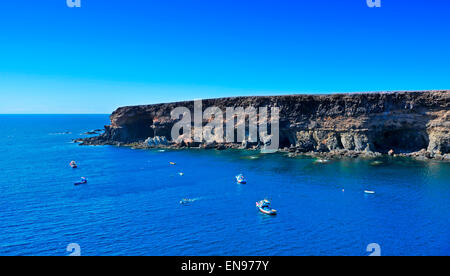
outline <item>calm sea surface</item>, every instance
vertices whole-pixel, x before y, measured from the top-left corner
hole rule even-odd
[[[66,248],[69,243],[80,244],[82,255],[368,255],[366,248],[369,243],[379,243],[382,255],[450,255],[450,164],[395,159],[382,159],[383,164],[375,165],[371,161],[347,160],[320,164],[309,158],[288,159],[282,154],[261,155],[256,152],[201,150],[178,151],[138,150],[108,146],[82,147],[70,142],[86,131],[99,128],[108,123],[108,115],[0,115],[0,255],[68,255]],[[271,198],[273,207],[280,213],[272,218],[259,213],[254,202],[264,198]],[[248,185],[237,185],[233,177],[241,172],[247,177]],[[84,175],[90,182],[82,187],[72,185]],[[194,203],[182,207],[178,202],[183,198],[193,199]],[[75,159],[79,165],[79,169],[71,169],[68,164]],[[364,195],[364,190],[376,191],[373,195]],[[173,167],[169,162],[177,162]]]

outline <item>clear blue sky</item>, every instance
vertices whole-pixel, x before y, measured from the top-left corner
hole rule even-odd
[[[2,2],[0,8],[0,113],[110,113],[118,106],[225,96],[396,90],[450,89],[450,0],[382,0],[382,8],[369,9],[365,0],[161,0],[82,0],[82,8],[68,8],[65,0],[12,0]]]

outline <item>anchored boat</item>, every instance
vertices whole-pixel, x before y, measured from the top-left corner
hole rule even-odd
[[[237,183],[242,184],[246,184],[246,181],[243,175],[242,174],[238,174],[240,175],[236,176],[236,179]]]
[[[77,186],[78,185],[88,184],[87,183],[87,179],[84,177],[82,177],[80,182],[77,182],[73,184]]]
[[[270,204],[271,204],[269,200],[265,199],[258,202],[256,202],[256,206],[258,207],[259,211],[265,214],[270,215],[275,215],[277,214],[277,210],[271,208]]]

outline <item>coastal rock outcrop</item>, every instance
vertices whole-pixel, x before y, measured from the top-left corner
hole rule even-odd
[[[323,95],[298,95],[224,98],[203,100],[203,110],[214,105],[225,113],[226,107],[279,107],[280,148],[286,148],[289,152],[299,154],[309,152],[323,153],[329,155],[342,155],[343,151],[350,155],[374,155],[372,153],[380,153],[387,154],[391,149],[396,154],[424,156],[426,152],[432,159],[435,155],[444,160],[450,152],[450,91],[393,92],[337,94]],[[173,120],[170,114],[175,107],[186,107],[193,113],[194,101],[123,107],[113,112],[110,125],[105,127],[104,133],[98,136],[80,140],[83,145],[124,144],[145,142],[150,145],[155,137],[168,137],[163,143],[155,141],[154,145],[160,145],[178,147],[227,148],[260,148],[259,144],[248,141],[241,143],[196,143],[187,138],[181,143],[173,144],[171,137],[171,129],[178,120]]]
[[[168,146],[169,144],[169,142],[165,136],[156,136],[152,138],[152,137],[147,138],[144,142],[145,145],[151,147]]]

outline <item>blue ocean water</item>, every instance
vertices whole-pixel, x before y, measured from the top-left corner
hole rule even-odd
[[[107,115],[0,115],[0,255],[68,255],[66,248],[69,243],[80,244],[82,255],[368,255],[366,248],[369,243],[379,243],[382,255],[450,255],[450,163],[421,162],[404,159],[381,159],[383,163],[375,166],[368,160],[343,160],[320,164],[309,158],[290,159],[281,154],[265,155],[249,151],[184,150],[180,151],[135,150],[110,146],[81,146],[71,143],[71,139],[81,137],[80,133],[101,127],[109,122]],[[273,206],[280,213],[276,216],[267,216],[256,211],[255,202],[266,197],[271,199]],[[240,173],[245,174],[249,184],[237,185],[233,177]],[[90,181],[87,185],[73,186],[83,175]],[[183,198],[195,199],[190,205],[183,206],[178,203]],[[80,167],[72,170],[68,164],[75,159]],[[373,195],[364,194],[363,190],[375,190]]]

